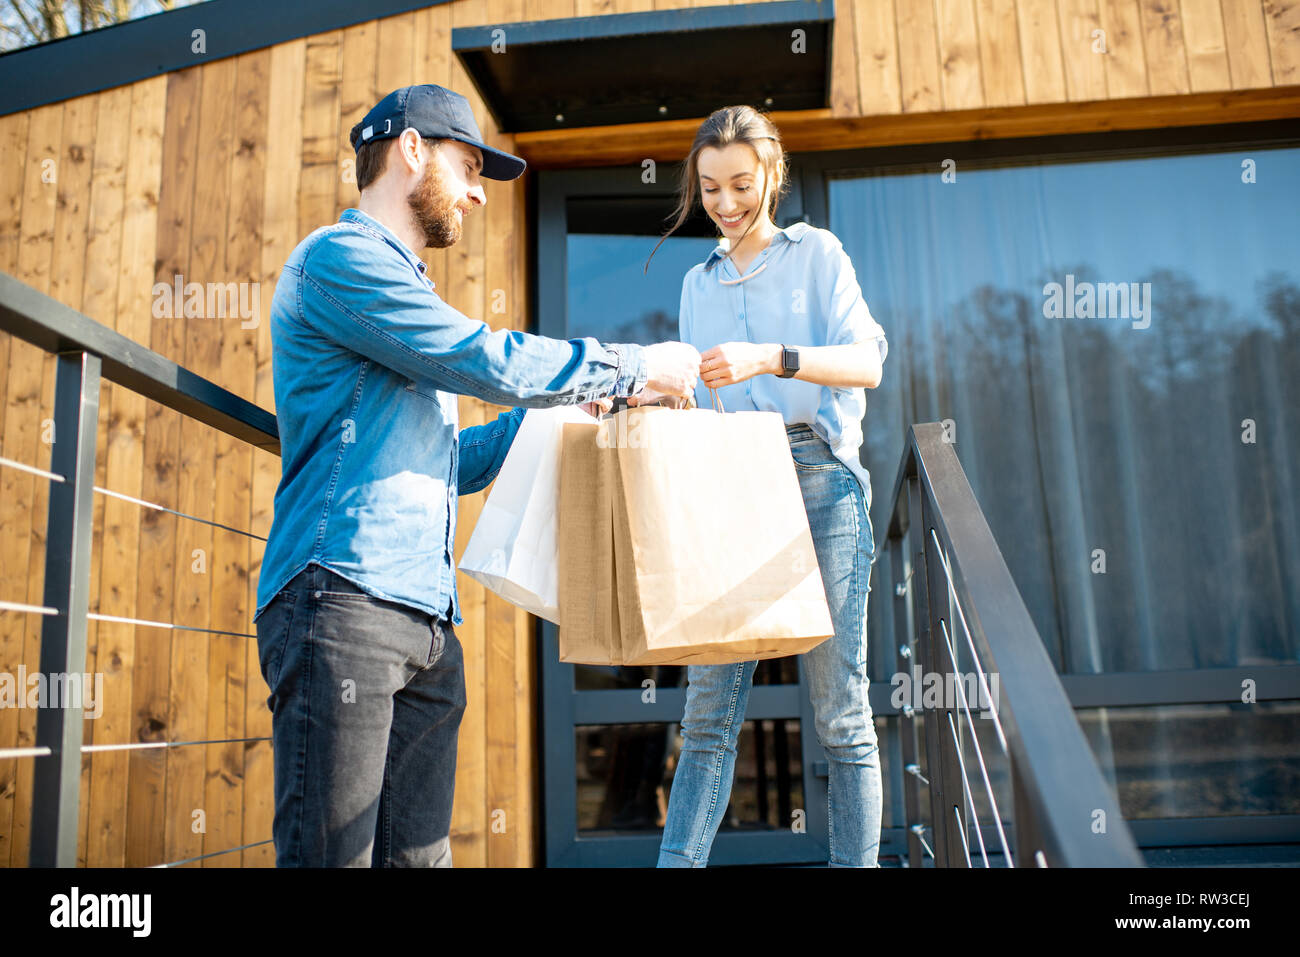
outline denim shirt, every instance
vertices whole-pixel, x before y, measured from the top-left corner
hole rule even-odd
[[[312,561],[325,566],[378,598],[403,603],[461,625],[453,552],[458,494],[480,491],[496,477],[526,409],[572,404],[641,391],[648,375],[639,345],[603,345],[592,338],[563,341],[490,327],[453,309],[437,295],[418,256],[384,225],[357,209],[347,209],[336,224],[316,229],[295,248],[284,266],[271,305],[272,368],[283,472],[274,497],[274,516],[260,571],[255,620],[288,582]],[[514,407],[487,424],[458,431],[458,393]]]
[[[721,244],[684,276],[679,313],[679,338],[703,352],[719,344],[734,341],[820,347],[875,340],[883,364],[888,348],[884,330],[872,316],[863,297],[851,261],[835,234],[800,221],[778,232],[749,265],[744,282],[725,284],[740,277]],[[755,410],[780,412],[787,425],[807,423],[860,482],[868,512],[871,506],[870,476],[859,456],[866,402],[864,388],[842,388],[764,374],[716,390],[726,412]],[[701,379],[695,391],[699,408],[711,408],[710,391]]]

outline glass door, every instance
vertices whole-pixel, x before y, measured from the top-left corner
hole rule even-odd
[[[542,621],[541,669],[546,859],[548,866],[654,866],[681,741],[680,722],[685,702],[685,667],[600,667],[559,663],[557,626]],[[702,218],[691,221],[660,246],[646,272],[644,266],[673,209],[676,168],[661,171],[662,184],[644,182],[642,168],[614,170],[539,173],[537,267],[539,333],[558,338],[592,336],[602,341],[649,344],[675,338],[682,277],[715,246],[711,224]],[[826,861],[826,762],[815,734],[799,658],[793,657],[760,662],[740,735],[732,795],[710,855],[709,866],[766,863],[814,863]],[[798,186],[783,206],[783,226],[802,215]]]

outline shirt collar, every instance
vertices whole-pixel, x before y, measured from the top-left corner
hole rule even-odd
[[[770,242],[774,244],[783,239],[790,242],[799,242],[813,227],[807,222],[798,221],[785,228],[778,230]],[[704,264],[705,271],[709,270],[726,256],[729,250],[719,243],[710,253]]]
[[[387,241],[396,248],[419,273],[427,279],[426,273],[427,269],[426,264],[391,230],[378,220],[356,208],[347,208],[340,216],[340,222],[347,221],[354,222],[367,227],[377,232]]]

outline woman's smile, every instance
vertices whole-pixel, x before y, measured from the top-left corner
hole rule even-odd
[[[744,211],[733,218],[728,218],[718,213],[718,219],[724,228],[733,229],[740,225],[740,224],[748,214],[748,211]]]

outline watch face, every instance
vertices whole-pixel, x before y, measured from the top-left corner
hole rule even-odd
[[[799,370],[799,360],[797,351],[793,349],[784,349],[782,353],[782,362],[783,370],[789,375]]]

